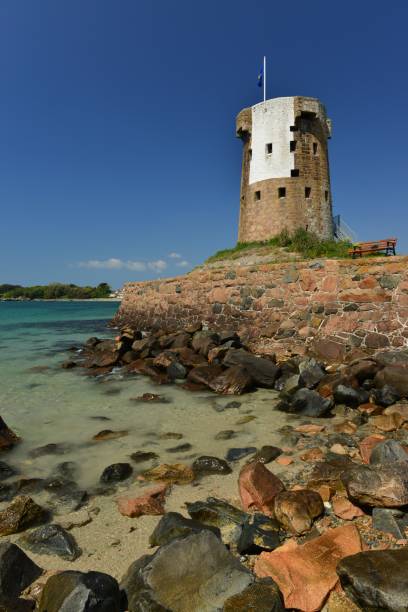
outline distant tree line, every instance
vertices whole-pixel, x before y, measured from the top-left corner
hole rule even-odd
[[[112,291],[110,286],[106,283],[100,283],[97,287],[87,286],[82,287],[74,284],[51,283],[43,286],[41,285],[25,287],[19,285],[5,284],[0,285],[0,299],[16,299],[20,298],[27,299],[80,299],[103,298],[109,297]]]

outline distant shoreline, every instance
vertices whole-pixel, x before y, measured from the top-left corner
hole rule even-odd
[[[77,298],[79,299],[71,298],[56,298],[50,299],[36,298],[32,299],[24,298],[13,298],[1,299],[0,297],[0,302],[120,302],[123,300],[120,298]]]

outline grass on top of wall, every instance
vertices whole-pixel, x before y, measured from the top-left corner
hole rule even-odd
[[[348,256],[348,250],[353,244],[344,241],[326,240],[320,240],[316,234],[303,229],[299,229],[292,233],[284,230],[278,235],[273,238],[266,241],[257,241],[246,243],[242,243],[238,242],[236,246],[230,249],[220,250],[212,256],[207,259],[205,263],[210,263],[226,259],[234,259],[261,248],[270,247],[272,251],[275,248],[283,248],[288,252],[297,253],[306,259],[312,259],[320,257],[333,258],[343,258]]]

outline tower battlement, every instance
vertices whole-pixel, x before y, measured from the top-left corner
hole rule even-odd
[[[331,122],[327,117],[325,108],[318,99],[296,96],[270,99],[243,110],[238,114],[236,122],[236,135],[243,140],[243,153],[240,202],[239,242],[266,240],[278,234],[285,228],[291,231],[302,228],[312,231],[322,238],[333,238],[332,204],[327,141],[331,136]]]

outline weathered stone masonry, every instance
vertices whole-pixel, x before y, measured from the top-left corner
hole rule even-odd
[[[354,349],[374,350],[386,347],[408,347],[408,257],[380,258],[358,260],[325,260],[279,264],[265,264],[249,267],[199,269],[185,276],[155,281],[128,283],[124,289],[124,298],[114,321],[118,324],[130,324],[137,329],[146,330],[162,327],[169,329],[179,328],[197,322],[203,322],[213,329],[222,328],[236,329],[246,336],[250,349],[260,353],[277,353],[303,352],[307,346],[328,359],[341,360]]]

